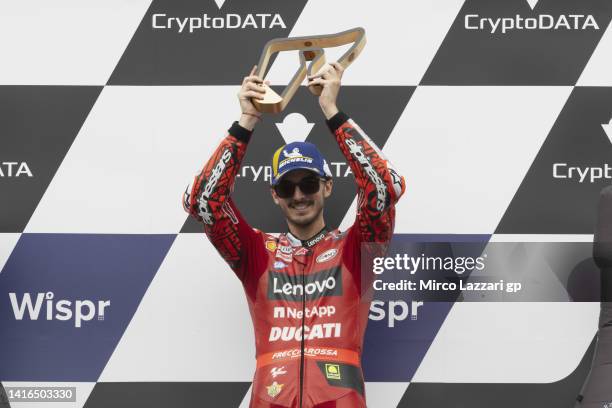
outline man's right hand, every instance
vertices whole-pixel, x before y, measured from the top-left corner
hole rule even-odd
[[[238,95],[241,112],[239,123],[242,127],[252,130],[262,114],[257,110],[252,102],[252,98],[259,99],[259,100],[263,99],[265,93],[263,79],[255,75],[255,73],[257,66],[254,66],[248,76],[244,77],[242,85]],[[264,83],[269,84],[269,80]]]

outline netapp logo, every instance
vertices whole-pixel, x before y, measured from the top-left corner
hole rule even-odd
[[[486,30],[493,34],[499,33],[503,34],[515,30],[599,30],[600,28],[593,15],[574,14],[554,16],[549,14],[540,14],[536,16],[526,18],[518,14],[512,17],[503,17],[492,18],[482,17],[477,14],[467,14],[464,18],[464,28],[467,30]]]
[[[229,13],[223,16],[212,17],[205,13],[200,16],[188,17],[169,17],[163,13],[152,14],[152,28],[157,30],[164,29],[176,30],[179,33],[187,32],[192,33],[199,30],[210,29],[271,29],[278,27],[286,29],[286,25],[280,14],[263,13],[253,14],[251,13],[244,15]]]
[[[46,320],[56,320],[65,321],[74,320],[74,326],[79,329],[82,325],[82,322],[90,321],[97,315],[97,320],[104,320],[105,316],[105,308],[110,306],[110,300],[100,301],[95,302],[88,300],[79,300],[73,301],[64,299],[60,300],[54,300],[55,295],[52,291],[45,293],[37,293],[35,304],[30,293],[25,293],[20,302],[16,293],[9,293],[10,300],[14,315],[16,320],[23,320],[27,318],[34,321],[38,320],[42,308],[46,308]]]
[[[27,163],[25,162],[0,162],[0,177],[5,178],[15,178],[23,176],[34,177]]]
[[[270,271],[268,282],[268,300],[301,301],[303,296],[308,301],[322,297],[333,296],[342,296],[342,291],[341,268],[337,267],[309,275],[287,275],[289,274]]]

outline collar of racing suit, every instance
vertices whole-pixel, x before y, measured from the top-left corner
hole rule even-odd
[[[305,240],[301,240],[296,237],[290,232],[288,232],[285,234],[290,243],[292,247],[302,246],[307,248],[311,248],[315,245],[322,240],[329,231],[325,225],[321,230],[310,238]]]

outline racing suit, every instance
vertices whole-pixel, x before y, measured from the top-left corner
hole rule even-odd
[[[243,284],[255,332],[256,346],[256,369],[252,386],[250,408],[358,408],[366,406],[361,360],[362,343],[367,323],[372,293],[370,279],[372,273],[361,274],[361,244],[365,242],[381,243],[384,247],[391,238],[394,226],[395,204],[405,190],[404,181],[385,159],[382,153],[359,127],[342,111],[326,121],[355,177],[358,189],[357,217],[354,223],[345,233],[324,229],[309,240],[301,241],[289,233],[274,236],[250,227],[234,204],[230,195],[252,132],[234,123],[200,174],[184,193],[183,208],[204,225],[204,232]]]

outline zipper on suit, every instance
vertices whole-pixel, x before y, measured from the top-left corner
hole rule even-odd
[[[300,390],[299,407],[302,408],[303,394],[304,371],[305,359],[304,353],[305,349],[304,331],[305,319],[305,297],[306,295],[304,290],[302,290],[302,318],[301,331],[302,335],[301,342],[301,350],[300,373]],[[305,271],[306,267],[305,264],[302,268],[302,288],[306,287],[305,286]]]

